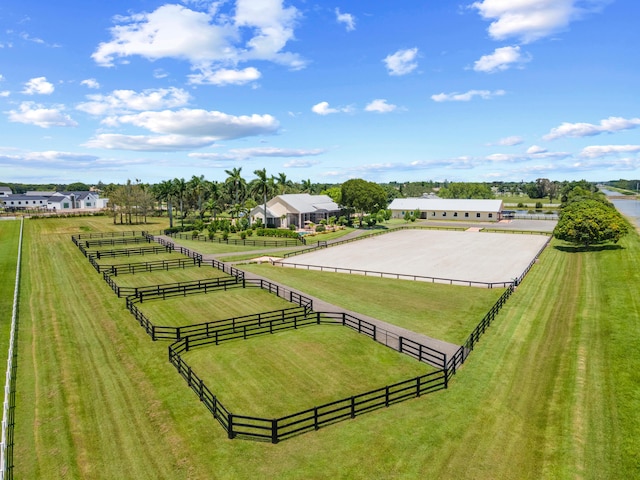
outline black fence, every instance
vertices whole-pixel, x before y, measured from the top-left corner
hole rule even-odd
[[[144,236],[148,233],[145,231],[123,231],[119,232],[102,232],[82,233],[72,236],[72,239],[78,239],[76,240],[85,239],[104,238],[123,237],[127,237]]]
[[[272,247],[281,247],[298,246],[301,244],[307,244],[304,238],[300,236],[296,239],[292,238],[282,238],[277,240],[257,239],[250,238],[246,239],[224,239],[220,237],[216,237],[210,238],[206,235],[196,235],[181,233],[167,233],[166,235],[173,238],[197,241],[233,245],[253,246]]]
[[[175,250],[167,246],[155,245],[153,246],[145,246],[133,248],[128,248],[108,250],[100,250],[88,253],[92,256],[94,256],[98,259],[105,258],[113,258],[127,256],[125,257],[149,254],[170,253]]]
[[[199,346],[256,335],[271,333],[277,329],[296,328],[306,325],[321,324],[337,324],[348,325],[335,318],[327,318],[321,312],[284,325],[277,325],[275,330],[272,321],[260,326],[255,324],[250,327],[244,326],[241,332],[231,332],[222,339],[222,330],[212,335],[193,335],[187,336],[169,346],[169,360],[217,421],[222,425],[230,439],[238,437],[273,443],[341,421],[354,418],[359,415],[426,394],[447,388],[449,375],[446,370],[446,363],[443,369],[336,401],[324,404],[279,418],[271,419],[235,414],[223,405],[181,356],[181,354]]]
[[[89,249],[93,248],[97,248],[105,246],[123,245],[134,244],[146,243],[150,243],[151,241],[148,237],[139,236],[135,237],[123,237],[115,238],[117,237],[99,239],[87,240],[83,241],[85,248]]]
[[[513,283],[512,281],[498,282],[486,282],[435,277],[374,271],[357,269],[303,264],[280,261],[273,261],[272,265],[297,269],[298,268],[309,270],[314,270],[324,272],[355,274],[380,278],[419,281],[434,283],[442,283],[452,285],[481,287],[486,288],[505,288]]]

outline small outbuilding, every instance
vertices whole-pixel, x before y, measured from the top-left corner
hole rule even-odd
[[[483,221],[496,222],[502,219],[501,213],[503,209],[503,204],[502,200],[483,199],[446,199],[424,197],[420,198],[410,198],[394,199],[389,206],[388,209],[392,211],[392,218],[403,218],[407,212],[419,212],[419,218],[429,220],[476,221]]]

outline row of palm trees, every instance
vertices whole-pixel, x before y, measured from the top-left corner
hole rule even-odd
[[[266,212],[266,204],[269,198],[275,195],[289,193],[314,193],[314,187],[309,180],[305,180],[300,183],[295,183],[288,179],[285,173],[280,173],[276,176],[267,176],[266,168],[258,169],[253,172],[256,178],[248,182],[242,177],[242,167],[225,170],[227,177],[223,182],[205,180],[204,175],[194,176],[189,180],[178,178],[163,181],[149,188],[155,198],[161,205],[166,204],[171,227],[173,227],[174,213],[174,208],[179,208],[181,225],[189,212],[196,212],[202,221],[206,211],[215,219],[219,213],[228,212],[233,219],[247,214],[249,210],[261,202]]]

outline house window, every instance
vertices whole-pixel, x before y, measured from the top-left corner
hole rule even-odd
[[[446,212],[443,212],[442,215],[444,217],[446,217]]]
[[[468,218],[469,217],[469,213],[467,212],[465,212],[465,218]]]
[[[69,203],[63,203],[63,208],[69,208]]]
[[[489,213],[488,216],[488,218],[493,218],[493,214],[491,213]]]
[[[476,213],[476,217],[479,218],[481,217],[481,214],[480,213]]]
[[[456,217],[458,216],[458,212],[454,212],[453,216]]]
[[[90,201],[89,203],[88,201],[86,204],[87,207],[90,207],[91,205]]]
[[[432,212],[432,216],[435,216],[437,214],[434,212]]]

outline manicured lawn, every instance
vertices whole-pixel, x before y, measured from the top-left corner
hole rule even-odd
[[[640,355],[636,352],[640,339],[640,241],[635,231],[619,243],[622,248],[576,251],[555,242],[546,250],[445,391],[437,392],[275,444],[229,439],[167,360],[167,343],[152,342],[69,239],[82,228],[100,231],[116,227],[92,218],[25,221],[25,270],[21,292],[14,478],[151,479],[241,479],[248,478],[309,479],[433,478],[444,479],[600,479],[637,478],[640,464],[640,394]],[[413,302],[417,314],[431,308],[428,294]],[[467,301],[452,288],[449,301],[467,309]],[[384,294],[382,286],[375,285],[361,304]],[[345,289],[341,295],[354,305],[360,290]],[[237,342],[233,348],[250,347],[250,342]]]
[[[345,327],[320,325],[305,327],[293,330],[215,345],[203,346],[182,354],[183,358],[232,413],[266,418],[279,417],[376,389],[425,374],[434,369],[373,341],[369,338]]]
[[[0,222],[0,324],[0,366],[0,371],[4,372],[4,367],[6,368],[7,351],[9,342],[12,314],[17,263],[17,258],[20,230],[20,221],[16,220],[4,220]]]
[[[150,272],[140,272],[133,274],[120,274],[111,278],[119,286],[137,287],[172,283],[184,282],[214,278],[223,278],[229,276],[220,270],[209,266],[194,267],[190,266],[186,268],[177,268],[166,270],[157,270]]]
[[[142,311],[155,325],[170,326],[182,326],[208,322],[293,307],[294,305],[259,288],[233,288],[226,291],[221,290],[207,293],[172,297],[165,299],[152,300],[137,304],[138,309]]]
[[[503,293],[504,289],[490,289],[401,280],[384,279],[354,275],[275,267],[268,264],[253,264],[239,266],[245,270],[250,271],[290,286],[349,310],[356,311],[411,330],[460,345],[464,342],[470,333]]]

